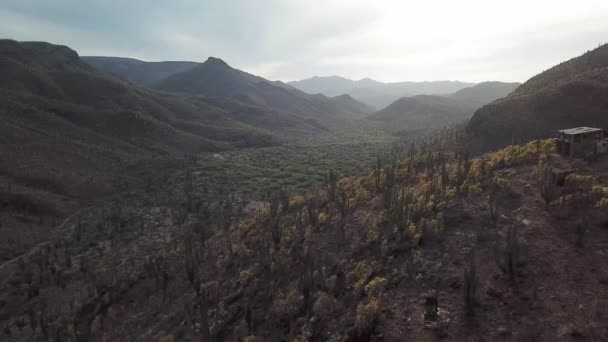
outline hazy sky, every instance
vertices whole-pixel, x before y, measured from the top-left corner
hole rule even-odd
[[[474,81],[492,80],[523,81],[541,71],[608,41],[608,0],[516,0],[504,1],[482,0],[385,0],[292,0],[95,0],[0,0],[0,37],[22,40],[42,40],[70,46],[83,55],[126,56],[150,61],[167,60],[188,60],[203,61],[209,56],[220,57],[233,66],[271,79],[292,80],[315,76],[339,75],[356,79],[369,77],[383,81],[457,80]]]

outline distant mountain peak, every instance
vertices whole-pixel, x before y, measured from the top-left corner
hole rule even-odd
[[[228,67],[229,65],[223,60],[219,58],[213,57],[208,57],[208,58],[204,63],[204,64],[209,65],[213,65],[224,66]]]
[[[353,100],[352,96],[346,93],[341,95],[335,96],[335,98],[340,99],[344,99]]]

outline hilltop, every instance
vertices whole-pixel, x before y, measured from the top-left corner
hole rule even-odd
[[[489,150],[502,147],[514,141],[521,142],[553,135],[556,130],[571,127],[587,126],[604,128],[608,127],[608,67],[608,45],[602,45],[596,49],[565,62],[535,76],[520,86],[508,96],[493,102],[477,110],[469,122],[467,129],[471,136],[471,148],[475,150]]]

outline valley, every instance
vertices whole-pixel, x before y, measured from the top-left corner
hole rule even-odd
[[[48,43],[0,40],[0,237],[0,341],[335,341],[599,341],[607,339],[608,257],[608,157],[595,149],[580,159],[559,155],[554,131],[562,127],[606,127],[606,45],[548,70],[523,83],[439,81],[382,83],[370,79],[316,78],[295,82],[272,81],[236,68],[213,56],[202,62],[148,62],[118,57],[82,57],[69,47]]]

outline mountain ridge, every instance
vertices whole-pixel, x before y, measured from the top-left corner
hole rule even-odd
[[[557,65],[535,76],[520,86],[508,96],[497,100],[477,110],[467,125],[467,131],[470,136],[470,149],[477,151],[485,151],[499,148],[514,142],[522,142],[552,136],[558,129],[585,126],[608,128],[608,56],[608,43],[595,49]]]
[[[213,57],[191,69],[170,76],[153,85],[154,89],[177,93],[184,93],[209,96],[235,98],[241,101],[260,106],[265,106],[322,122],[331,123],[341,119],[356,119],[370,113],[372,109],[350,97],[335,99],[320,94],[314,95],[308,94],[279,81],[270,81],[258,76],[231,67],[222,60]]]
[[[388,130],[400,132],[417,131],[437,128],[449,125],[468,119],[473,112],[480,107],[495,100],[506,96],[514,90],[518,83],[489,82],[483,82],[471,87],[464,88],[452,94],[444,95],[418,95],[410,97],[402,97],[385,108],[370,115],[367,119],[383,122]]]
[[[132,58],[120,57],[98,56],[84,56],[80,58],[97,69],[107,72],[124,79],[135,84],[146,85],[151,85],[168,76],[194,67],[199,64],[198,62],[184,61],[174,61],[148,62]]]

